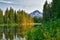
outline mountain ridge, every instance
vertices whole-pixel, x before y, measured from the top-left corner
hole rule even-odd
[[[38,10],[36,10],[30,13],[30,14],[32,17],[36,17],[35,16],[39,18],[41,18],[43,14]]]

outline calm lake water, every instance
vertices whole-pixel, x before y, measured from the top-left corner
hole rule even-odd
[[[21,26],[19,25],[19,26],[13,26],[13,25],[11,25],[10,26],[8,25],[8,26],[0,26],[0,40],[26,40],[22,32],[23,32]],[[36,25],[41,25],[41,23],[35,23],[33,26],[36,26]],[[29,27],[32,27],[30,25],[25,25]],[[12,27],[11,27],[12,26]],[[24,26],[25,27],[25,26]],[[9,39],[10,38],[10,39]]]
[[[21,38],[23,37],[18,38],[16,34],[16,38],[15,36],[13,40],[27,40],[25,38]],[[3,36],[1,40],[6,40],[4,33],[3,32]],[[9,38],[8,40],[10,40]]]

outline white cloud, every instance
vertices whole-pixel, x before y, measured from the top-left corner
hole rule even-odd
[[[15,4],[13,2],[9,1],[0,1],[0,2],[10,4]]]
[[[29,12],[29,13],[35,10],[38,10],[40,11],[43,12],[43,6],[46,0],[0,0],[0,2],[1,2],[3,3],[6,4],[6,5],[0,4],[0,5],[2,5],[2,6],[0,6],[1,8],[5,8],[8,7],[9,8],[9,7],[13,7],[14,9],[21,9],[21,10],[23,9],[23,10],[25,10],[25,11]],[[48,2],[51,2],[51,0],[47,0]],[[14,5],[7,5],[7,4],[14,4]],[[6,5],[7,5],[7,6]]]

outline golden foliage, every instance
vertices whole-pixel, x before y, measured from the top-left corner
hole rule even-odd
[[[34,24],[34,22],[31,16],[26,13],[23,11],[19,12],[17,12],[17,16],[18,20],[17,18],[18,23],[18,27],[22,28],[23,31],[27,31],[25,30],[32,28]]]
[[[3,28],[2,29],[4,30],[2,30],[5,35],[6,39],[11,38],[9,39],[13,40],[13,35],[16,33],[19,38],[20,36],[23,37],[24,36],[23,33],[24,32],[27,30],[31,29],[34,25],[34,22],[31,16],[26,13],[27,12],[21,11],[19,9],[19,12],[18,10],[16,14],[13,13],[15,12],[14,9],[10,8],[10,10],[7,9],[9,8],[7,8],[4,15],[3,14],[2,10],[0,8],[0,23],[3,23],[4,21]],[[16,30],[14,29],[15,27],[16,25]],[[15,21],[15,19],[16,19],[16,20]],[[15,33],[15,31],[16,31],[16,32]],[[0,36],[0,38],[1,38],[1,37]]]
[[[34,24],[34,22],[31,16],[26,13],[27,12],[21,11],[17,11],[17,17],[18,29],[17,27],[18,34],[23,32],[27,30],[32,28]]]

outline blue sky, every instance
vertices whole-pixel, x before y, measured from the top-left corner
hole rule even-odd
[[[38,10],[42,12],[43,8],[43,6],[46,0],[0,0],[0,7],[3,11],[4,10],[8,7],[9,9],[11,7],[16,10],[21,9],[19,10],[24,10],[29,13],[35,10]],[[51,0],[48,0],[48,2],[51,2]]]

